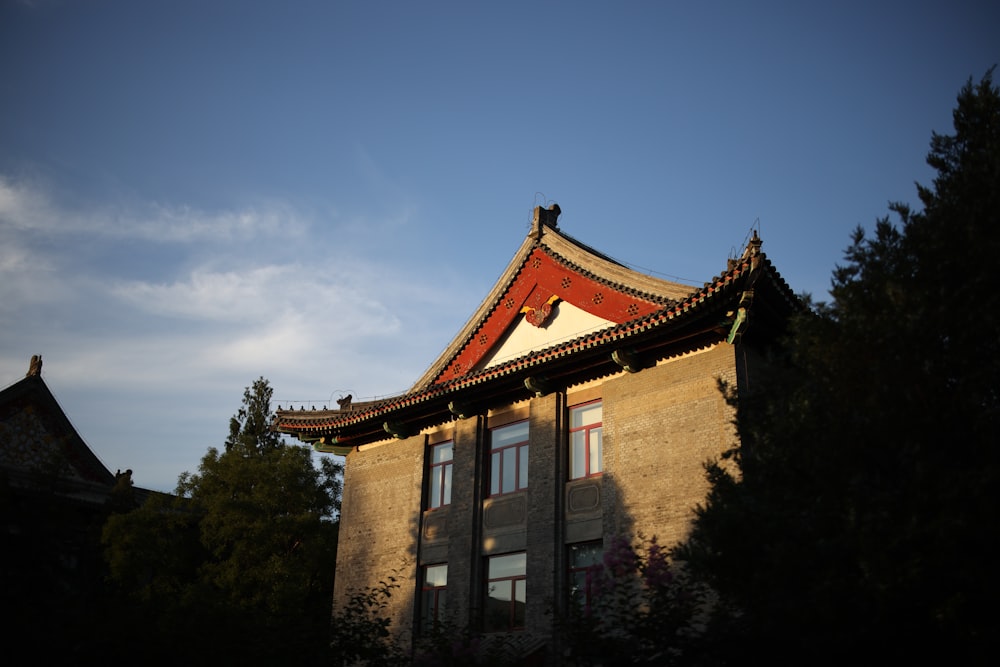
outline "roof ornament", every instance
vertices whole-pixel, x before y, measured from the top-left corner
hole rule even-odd
[[[532,325],[538,328],[542,328],[545,324],[552,314],[554,305],[560,298],[556,295],[552,295],[544,302],[541,301],[541,293],[536,292],[530,300],[531,302],[521,308],[520,312],[524,314],[527,321]]]
[[[352,401],[352,394],[349,394],[341,398],[337,399],[337,402],[340,410],[343,411],[350,410]]]
[[[536,206],[534,212],[533,230],[536,240],[541,238],[543,225],[556,229],[558,222],[558,218],[562,210],[557,203],[553,203],[546,209],[540,206]]]
[[[28,373],[26,373],[26,377],[40,376],[42,365],[42,359],[41,355],[33,355],[30,360]]]
[[[756,229],[753,229],[751,238],[747,245],[746,249],[744,252],[744,259],[757,256],[761,250],[762,242]]]

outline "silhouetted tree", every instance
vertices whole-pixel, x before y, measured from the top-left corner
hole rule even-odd
[[[772,664],[894,664],[919,657],[947,659],[950,664],[977,664],[993,657],[1000,635],[998,574],[992,551],[1000,525],[1000,295],[993,281],[993,263],[1000,254],[1000,98],[990,70],[977,85],[970,80],[958,95],[953,135],[933,135],[927,162],[938,172],[932,187],[917,186],[923,211],[892,204],[898,222],[878,220],[871,238],[858,228],[843,265],[833,272],[832,300],[793,322],[783,356],[776,357],[766,392],[737,399],[742,447],[729,453],[738,470],[724,462],[708,465],[711,494],[699,513],[690,541],[676,551],[720,593],[716,633],[733,662],[762,657]]]
[[[254,664],[323,664],[328,661],[329,631],[337,530],[336,516],[341,490],[341,465],[326,457],[314,466],[309,449],[285,444],[271,428],[271,386],[262,377],[245,390],[242,407],[232,419],[224,452],[211,447],[201,461],[197,474],[182,473],[172,502],[159,499],[137,511],[113,517],[105,526],[104,539],[114,581],[125,591],[146,623],[134,636],[145,645],[156,645],[163,663],[180,658],[202,664],[221,661]]]

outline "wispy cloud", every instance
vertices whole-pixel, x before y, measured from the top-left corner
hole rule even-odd
[[[378,240],[405,227],[412,209],[382,202],[377,217],[304,213],[289,203],[275,202],[208,212],[184,205],[107,203],[88,209],[69,207],[43,186],[0,176],[0,380],[4,385],[22,377],[31,354],[43,353],[47,377],[56,377],[61,397],[70,397],[73,420],[113,467],[136,467],[142,423],[157,431],[155,442],[176,441],[190,452],[167,478],[143,482],[166,490],[180,471],[194,468],[198,459],[238,406],[242,389],[260,375],[272,381],[277,399],[326,403],[344,392],[364,397],[405,390],[458,328],[454,302],[467,288],[442,265],[427,273],[420,252],[391,256],[379,252]],[[454,286],[445,294],[438,287],[442,280]],[[202,434],[197,442],[187,442],[193,433]]]
[[[135,239],[147,241],[180,243],[237,241],[246,242],[261,238],[299,238],[308,228],[311,222],[291,206],[277,201],[265,201],[236,210],[208,211],[189,206],[152,203],[137,206],[120,203],[81,210],[59,206],[44,188],[34,183],[14,180],[0,175],[0,222],[24,233],[32,232],[50,235],[95,235],[116,239]]]

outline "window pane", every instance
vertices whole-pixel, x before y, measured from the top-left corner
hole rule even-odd
[[[513,580],[501,580],[499,581],[492,581],[489,585],[489,596],[492,600],[496,600],[506,602],[510,602],[512,598]]]
[[[487,592],[488,596],[484,621],[486,631],[503,631],[509,629],[510,617],[510,609],[512,593],[512,581],[501,581],[497,582],[490,582]]]
[[[515,595],[514,599],[518,602],[523,603],[526,601],[526,582],[524,579],[514,580],[515,588]]]
[[[587,578],[589,573],[585,570],[573,572],[570,587],[570,599],[583,603],[586,593],[588,586]]]
[[[430,507],[435,508],[441,506],[441,490],[440,486],[441,478],[441,468],[433,467],[430,472],[430,480],[431,484],[430,491]]]
[[[496,494],[500,492],[500,452],[496,453],[493,453],[491,459],[491,483],[490,494]]]
[[[515,588],[515,593],[514,597],[516,601],[514,607],[513,627],[522,629],[525,625],[526,580],[518,580],[514,582]]]
[[[590,468],[589,473],[594,474],[603,471],[602,456],[602,429],[599,427],[590,431]]]
[[[437,445],[432,448],[432,463],[439,463],[452,460],[453,456],[453,443],[449,442]]]
[[[586,475],[586,456],[585,445],[586,431],[571,432],[570,455],[570,474],[572,479],[583,477]]]
[[[516,453],[518,448],[510,448],[503,451],[502,493],[506,493],[515,490]]]
[[[493,429],[491,436],[491,444],[493,449],[507,445],[525,441],[528,439],[528,421],[524,421]]]
[[[602,402],[598,402],[577,407],[571,409],[571,419],[570,428],[578,428],[587,425],[602,423]]]
[[[603,542],[592,542],[590,543],[578,544],[570,545],[570,566],[574,568],[580,568],[593,566],[601,563],[603,555]]]
[[[517,576],[524,576],[526,573],[526,554],[522,552],[508,555],[493,557],[489,559],[488,576],[489,579],[494,579]]]
[[[444,483],[443,504],[447,505],[451,503],[452,482],[453,465],[449,464],[444,466]]]
[[[440,564],[442,565],[427,566],[425,569],[425,587],[434,587],[445,586],[447,581],[447,564]]]
[[[603,543],[599,541],[569,545],[569,599],[574,603],[583,607],[590,604],[594,585],[595,567],[603,561]]]
[[[526,445],[519,448],[519,488],[527,488],[528,484],[528,473],[529,447]]]

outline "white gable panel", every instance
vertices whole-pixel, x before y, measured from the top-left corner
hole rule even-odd
[[[552,306],[552,313],[544,325],[537,327],[529,323],[523,315],[519,316],[497,347],[484,357],[481,368],[488,368],[524,355],[530,352],[545,349],[562,342],[573,339],[604,328],[616,326],[614,322],[598,317],[566,302],[558,302]]]

